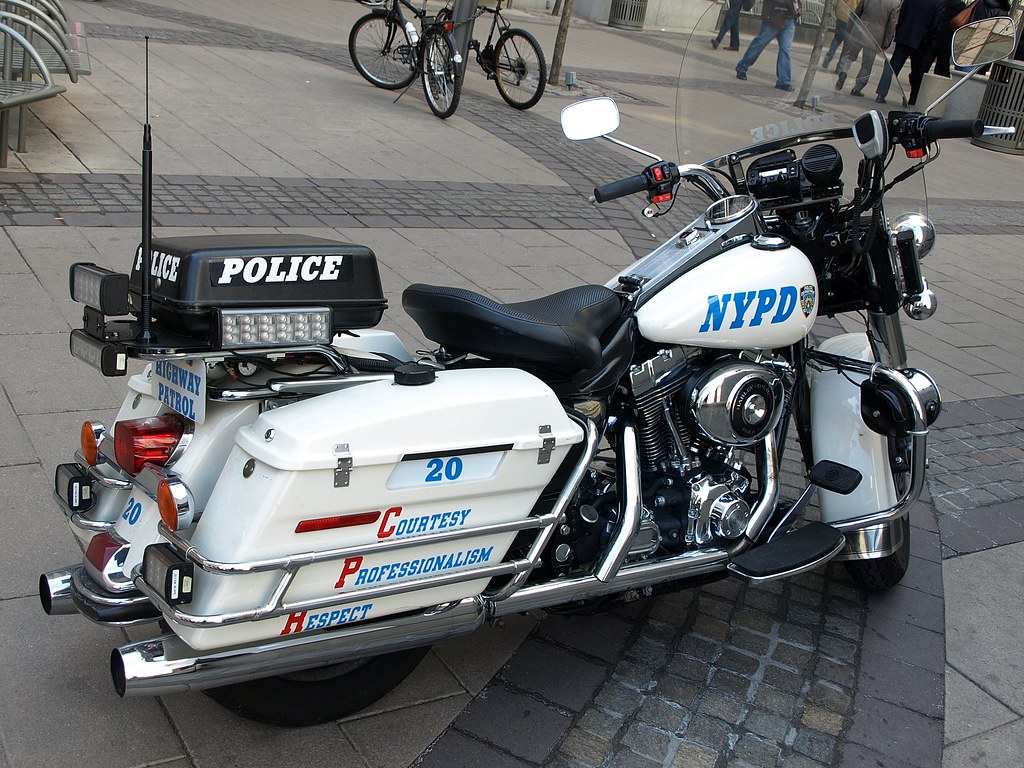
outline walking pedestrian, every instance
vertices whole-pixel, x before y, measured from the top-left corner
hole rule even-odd
[[[728,0],[728,6],[723,18],[721,27],[716,37],[711,40],[712,47],[718,49],[726,33],[730,33],[730,44],[724,49],[730,51],[739,51],[740,39],[739,31],[741,10],[749,10],[754,0]]]
[[[775,88],[786,91],[792,91],[791,78],[791,63],[790,52],[795,32],[796,20],[801,14],[801,0],[764,0],[762,8],[762,18],[760,30],[751,42],[736,68],[736,77],[741,80],[746,80],[748,71],[768,44],[773,40],[777,40],[778,48]]]
[[[845,46],[853,24],[851,18],[860,0],[834,0],[833,6],[835,18],[835,26],[834,35],[829,47],[821,62],[821,68],[827,70],[832,60],[835,56],[841,44]],[[837,73],[838,71],[838,60],[837,62]]]
[[[895,35],[895,47],[890,60],[890,67],[886,67],[876,89],[876,103],[885,103],[893,75],[898,75],[903,65],[910,60],[910,90],[908,105],[914,105],[920,88],[924,73],[930,63],[930,54],[938,38],[938,28],[945,16],[944,9],[946,0],[903,0]]]
[[[900,8],[900,0],[862,0],[858,17],[860,22],[856,24],[851,15],[851,29],[839,63],[836,90],[842,90],[853,62],[859,53],[861,61],[851,95],[860,97],[871,75],[877,51],[887,49],[895,35]]]
[[[950,78],[951,46],[953,30],[951,24],[954,18],[968,6],[970,0],[947,0],[942,19],[938,25],[936,38],[932,53],[935,58],[933,74]]]

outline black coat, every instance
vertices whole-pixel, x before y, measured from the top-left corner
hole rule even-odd
[[[901,9],[894,42],[916,49],[932,45],[939,26],[945,14],[945,0],[904,0]]]
[[[979,0],[976,5],[971,15],[970,21],[972,22],[999,16],[1009,16],[1010,4],[1007,0]]]

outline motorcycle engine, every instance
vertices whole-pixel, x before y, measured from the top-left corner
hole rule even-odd
[[[780,375],[771,367],[730,354],[708,359],[705,352],[676,348],[663,350],[642,365],[635,365],[630,375],[640,453],[643,508],[640,528],[628,555],[638,560],[660,552],[675,553],[710,545],[723,545],[744,535],[755,500],[752,474],[745,463],[754,456],[750,448],[770,434],[778,424],[785,407],[786,389]],[[613,465],[593,468],[581,503],[555,548],[555,567],[587,563],[597,556],[613,530],[620,505]]]

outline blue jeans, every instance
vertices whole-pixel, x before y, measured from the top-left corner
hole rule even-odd
[[[835,56],[840,44],[845,43],[847,39],[849,30],[852,26],[852,21],[845,22],[836,22],[834,35],[824,59],[826,62],[830,62]]]
[[[716,38],[720,43],[728,30],[730,34],[730,47],[738,48],[740,43],[739,28],[739,20],[744,0],[729,0],[728,8],[724,16],[722,24]]]
[[[773,39],[777,39],[779,47],[776,69],[776,85],[783,87],[790,86],[791,70],[790,50],[795,33],[796,19],[786,19],[784,27],[780,28],[771,25],[763,21],[757,36],[752,40],[747,50],[736,67],[737,73],[745,75],[749,69],[755,62],[764,49]]]

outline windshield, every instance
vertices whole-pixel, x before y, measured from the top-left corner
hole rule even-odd
[[[738,41],[730,29],[721,30],[730,4],[712,4],[696,22],[686,44],[678,79],[675,126],[678,163],[704,163],[726,169],[729,153],[752,147],[736,173],[748,173],[754,155],[790,145],[798,161],[814,143],[825,143],[837,149],[843,165],[842,199],[848,200],[854,189],[858,165],[863,157],[849,131],[856,118],[872,108],[887,116],[889,110],[904,110],[906,95],[903,86],[909,75],[909,61],[885,91],[883,79],[891,70],[878,42],[893,33],[898,4],[892,0],[869,0],[863,6],[878,9],[877,19],[864,10],[866,25],[850,10],[846,0],[804,3],[799,18],[793,19],[789,0],[762,0],[773,5],[765,15],[761,0],[756,1],[750,11],[741,11]],[[923,173],[918,173],[893,188],[886,198],[889,214],[911,211],[927,213]],[[909,160],[897,149],[886,171],[887,183],[916,162]],[[697,192],[689,191],[677,203],[686,207],[685,215],[697,215],[707,203]],[[788,53],[780,56],[779,41],[788,42]],[[734,8],[742,8],[743,0],[733,0]],[[923,111],[927,102],[908,109]],[[837,21],[837,7],[846,20]]]

